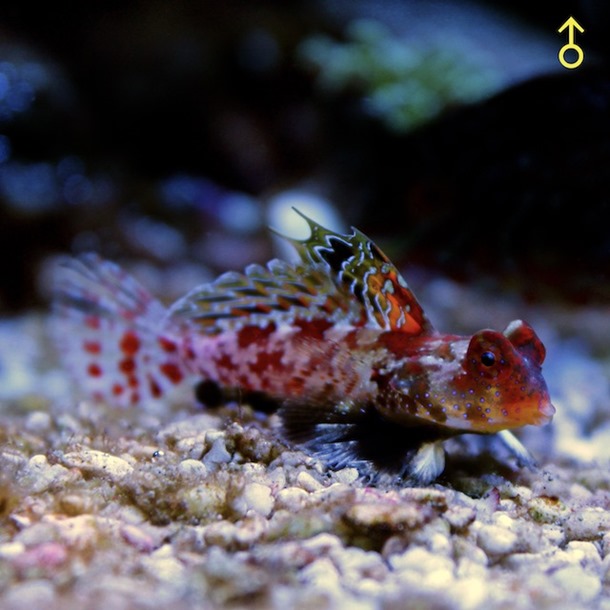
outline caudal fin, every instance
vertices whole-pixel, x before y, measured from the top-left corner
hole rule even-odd
[[[59,264],[55,274],[54,316],[52,322],[53,333],[62,358],[78,383],[89,397],[126,407],[162,398],[170,387],[179,383],[187,374],[179,353],[177,338],[169,333],[165,323],[166,308],[134,279],[115,264],[104,260],[95,254],[87,254],[76,258],[66,258]]]

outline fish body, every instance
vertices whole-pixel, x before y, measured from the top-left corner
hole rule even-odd
[[[355,229],[348,235],[337,234],[306,218],[312,235],[304,241],[290,239],[301,259],[296,265],[274,259],[267,266],[251,265],[242,273],[230,272],[194,290],[167,309],[119,267],[92,254],[64,261],[57,274],[55,306],[58,342],[69,367],[92,397],[128,407],[162,399],[172,386],[191,380],[204,380],[242,396],[262,394],[278,404],[283,436],[325,459],[332,467],[355,466],[372,481],[381,470],[411,483],[427,483],[441,473],[444,463],[441,441],[460,433],[492,434],[529,424],[540,425],[550,421],[554,412],[542,374],[545,348],[531,327],[521,320],[512,321],[503,332],[484,329],[469,337],[440,333],[434,328],[398,270],[371,240]]]

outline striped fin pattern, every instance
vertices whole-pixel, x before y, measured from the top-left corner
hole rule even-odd
[[[213,282],[196,288],[172,306],[169,314],[173,321],[183,320],[195,325],[197,330],[206,334],[215,335],[225,330],[235,330],[244,325],[265,325],[271,321],[278,323],[292,323],[296,318],[304,320],[322,318],[331,321],[343,321],[357,324],[362,317],[362,308],[339,289],[321,269],[295,267],[283,261],[274,259],[265,266],[254,264],[248,266],[244,273],[228,272],[222,275]]]
[[[385,330],[399,331],[412,335],[433,332],[433,327],[425,315],[421,306],[396,268],[379,248],[361,232],[352,227],[352,235],[339,234],[323,227],[295,209],[307,222],[311,231],[310,237],[305,240],[288,239],[296,249],[305,266],[309,266],[314,269],[321,269],[331,278],[339,290],[351,295],[365,308],[367,325]]]

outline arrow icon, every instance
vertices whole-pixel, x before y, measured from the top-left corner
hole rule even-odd
[[[574,29],[578,29],[582,34],[586,30],[574,19],[571,15],[565,22],[558,30],[559,33],[563,32],[568,27],[568,35],[569,43],[573,45],[574,39]]]
[[[558,59],[563,66],[568,69],[573,69],[579,66],[584,59],[584,50],[574,42],[576,28],[580,33],[584,33],[584,29],[571,15],[558,30],[558,33],[562,33],[567,27],[568,31],[568,43],[561,48],[558,54]],[[574,50],[577,54],[577,59],[572,62],[567,61],[564,54],[569,50]]]

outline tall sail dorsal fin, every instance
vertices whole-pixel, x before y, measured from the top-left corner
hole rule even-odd
[[[301,260],[297,265],[274,259],[265,266],[254,264],[247,267],[243,273],[227,272],[213,282],[197,287],[171,307],[169,317],[189,320],[205,332],[211,334],[243,324],[289,323],[297,319],[323,318],[329,321],[399,331],[412,335],[431,331],[432,327],[419,304],[396,268],[373,242],[356,229],[352,229],[352,235],[343,235],[326,229],[295,209],[309,224],[311,235],[306,240],[299,240],[276,233],[294,246]]]
[[[294,210],[308,223],[311,233],[309,238],[301,240],[279,235],[290,242],[296,249],[304,266],[324,270],[341,291],[346,291],[358,300],[365,309],[367,322],[382,329],[400,331],[414,335],[432,331],[432,326],[414,295],[396,268],[382,251],[365,235],[353,227],[351,234],[343,235],[332,231],[323,227],[297,209]]]

